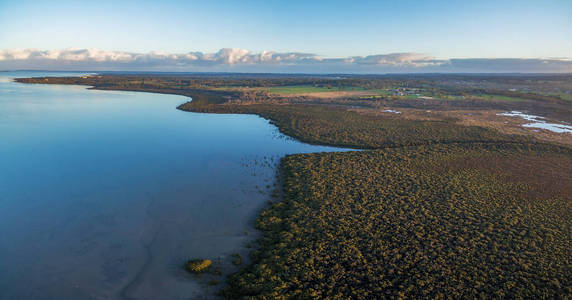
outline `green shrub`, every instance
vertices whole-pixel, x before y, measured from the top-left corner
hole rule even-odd
[[[229,299],[251,298],[260,299],[309,299],[442,298],[446,295],[453,298],[565,298],[570,295],[572,244],[572,150],[552,146],[528,144],[476,144],[444,145],[354,152],[287,155],[281,162],[285,197],[263,212],[257,221],[257,227],[264,232],[259,248],[252,253],[253,263],[230,278],[223,295]]]
[[[186,264],[186,270],[192,273],[198,274],[207,271],[212,264],[212,261],[208,259],[192,259],[194,260],[189,260]]]

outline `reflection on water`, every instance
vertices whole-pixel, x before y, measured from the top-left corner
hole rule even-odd
[[[286,138],[264,119],[250,115],[198,114],[179,111],[174,108],[188,99],[178,96],[125,92],[96,91],[74,86],[28,85],[11,82],[5,78],[45,75],[37,73],[0,73],[0,150],[0,295],[0,299],[97,299],[120,298],[155,299],[187,299],[204,294],[204,288],[181,268],[183,261],[193,257],[224,258],[244,247],[252,234],[252,220],[268,199],[279,158],[288,153],[334,151],[339,149],[308,145]]]

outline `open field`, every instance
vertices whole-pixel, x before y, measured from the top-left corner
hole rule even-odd
[[[346,89],[351,91],[351,88],[340,87],[340,88],[331,88],[317,86],[303,85],[298,85],[296,86],[289,86],[271,87],[266,89],[271,93],[287,95],[291,94],[295,94],[314,93],[329,92],[346,91]]]
[[[270,93],[282,96],[303,96],[321,98],[331,98],[352,97],[375,96],[387,96],[391,94],[389,90],[383,89],[367,89],[360,87],[352,87],[350,86],[334,87],[314,86],[300,85],[295,86],[289,86],[271,87],[263,89]]]
[[[329,91],[317,92],[311,92],[295,93],[287,94],[277,93],[277,95],[284,96],[298,96],[314,98],[325,99],[339,98],[356,97],[375,97],[379,96],[379,92],[365,90],[363,91],[344,91],[346,90],[333,91]]]
[[[494,95],[480,94],[482,95],[478,95],[478,97],[484,100],[495,101],[524,101],[524,99],[516,97],[505,96],[499,95]]]
[[[547,93],[547,95],[549,95],[556,96],[564,100],[568,101],[572,101],[572,93]]]

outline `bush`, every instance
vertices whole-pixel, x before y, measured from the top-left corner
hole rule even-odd
[[[440,298],[525,298],[530,299],[565,298],[570,292],[572,274],[570,270],[572,213],[572,151],[554,146],[509,143],[500,144],[439,145],[370,151],[289,155],[281,161],[285,198],[265,210],[257,220],[257,227],[264,233],[259,249],[252,253],[253,264],[231,277],[223,295],[229,299],[253,298],[258,299],[309,299]]]
[[[189,260],[186,264],[186,270],[192,273],[199,274],[204,272],[207,271],[212,264],[212,261],[207,259],[192,259],[194,260]]]

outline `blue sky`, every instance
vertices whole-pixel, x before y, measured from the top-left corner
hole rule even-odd
[[[224,48],[242,48],[258,54],[263,51],[310,53],[325,59],[403,53],[423,54],[434,59],[503,58],[572,58],[572,0],[525,1],[334,1],[130,1],[14,1],[0,0],[0,49],[23,49],[58,50],[71,48],[140,53],[155,51],[166,53],[186,53],[190,52],[215,53]]]

